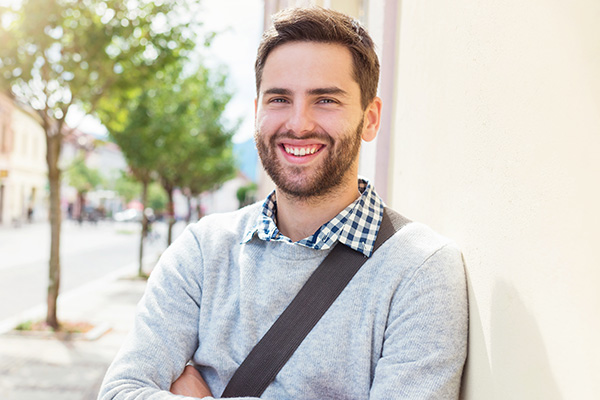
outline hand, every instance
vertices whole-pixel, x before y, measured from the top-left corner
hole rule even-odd
[[[188,364],[185,368],[182,374],[172,385],[170,389],[170,392],[177,395],[182,395],[190,397],[203,398],[212,396],[211,391],[199,372],[192,366]]]

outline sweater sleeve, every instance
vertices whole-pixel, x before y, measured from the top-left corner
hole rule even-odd
[[[194,235],[187,229],[163,255],[151,275],[144,295],[137,308],[133,330],[129,334],[106,374],[98,398],[103,400],[114,399],[168,399],[177,397],[168,391],[172,383],[181,373],[186,364],[192,357],[198,346],[199,307],[201,296],[201,285],[202,257]]]
[[[466,283],[462,258],[459,250],[451,245],[446,245],[436,251],[419,266],[407,282],[400,285],[391,303],[381,356],[377,364],[370,393],[370,399],[458,399],[461,377],[467,350],[468,314]]]

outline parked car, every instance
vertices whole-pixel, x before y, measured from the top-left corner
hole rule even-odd
[[[142,211],[137,209],[131,209],[133,208],[129,209],[128,209],[115,213],[113,217],[115,221],[120,222],[140,222],[142,219]]]

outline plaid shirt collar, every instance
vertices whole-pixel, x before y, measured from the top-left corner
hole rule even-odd
[[[345,245],[370,257],[373,251],[374,244],[382,219],[384,205],[382,200],[375,192],[369,182],[364,179],[359,179],[358,184],[361,196],[331,220],[322,226],[312,235],[295,243],[315,250],[329,249],[338,241]],[[246,231],[242,243],[248,243],[255,234],[263,241],[282,241],[293,243],[291,239],[281,234],[277,227],[276,222],[277,203],[275,190],[267,198],[262,206],[262,210],[253,226]]]

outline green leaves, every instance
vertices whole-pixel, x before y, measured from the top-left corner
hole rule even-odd
[[[0,49],[0,72],[1,84],[4,89],[11,89],[18,99],[40,111],[42,116],[57,119],[64,119],[71,104],[76,103],[86,112],[92,112],[100,98],[104,96],[114,87],[124,88],[134,87],[167,65],[186,55],[195,45],[194,26],[198,24],[186,16],[186,2],[172,0],[159,2],[144,0],[24,0],[19,9],[4,8],[0,10],[0,35],[3,45]]]
[[[69,184],[76,189],[79,194],[84,194],[98,187],[103,181],[102,176],[98,170],[87,166],[83,155],[82,155],[75,158],[72,163],[66,171],[66,174]]]
[[[188,188],[195,194],[211,189],[234,175],[235,170],[231,141],[234,129],[225,126],[222,115],[231,95],[226,89],[225,78],[208,70],[202,66],[190,72],[180,62],[169,66],[156,75],[154,79],[148,81],[145,89],[125,89],[109,98],[104,98],[99,104],[99,115],[109,130],[111,136],[121,148],[133,173],[141,180],[157,176],[168,191],[175,187]]]

